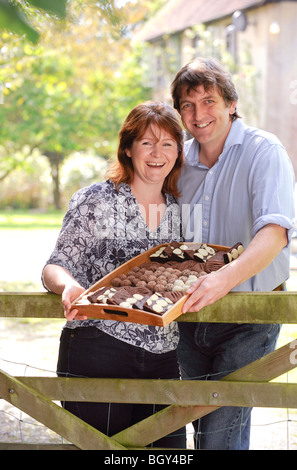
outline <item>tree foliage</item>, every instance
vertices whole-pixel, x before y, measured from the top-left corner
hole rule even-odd
[[[59,172],[62,161],[72,153],[92,149],[105,158],[111,158],[115,151],[118,132],[125,116],[132,107],[150,96],[150,91],[143,86],[141,56],[141,49],[131,44],[131,29],[146,15],[148,10],[143,4],[139,8],[133,3],[124,7],[115,15],[111,7],[113,2],[101,1],[100,6],[94,1],[83,2],[74,0],[68,12],[68,20],[62,24],[48,15],[37,14],[34,19],[40,30],[40,38],[37,44],[32,44],[15,34],[2,32],[0,36],[0,85],[2,83],[3,103],[0,107],[0,148],[2,159],[0,166],[0,178],[9,173],[12,168],[24,164],[25,158],[17,160],[13,157],[25,146],[32,150],[38,148],[41,153],[47,157],[51,166],[54,185],[54,204],[58,209],[60,198]]]
[[[72,2],[68,0],[0,0],[0,29],[8,30],[20,36],[25,35],[28,40],[33,44],[37,44],[40,38],[40,34],[38,26],[38,20],[36,23],[36,17],[41,15],[50,16],[59,20],[65,20],[68,12],[68,7]],[[93,3],[107,21],[114,26],[119,24],[120,20],[120,16],[117,9],[114,4],[114,0],[90,0],[89,3]],[[79,6],[83,7],[86,2],[82,0],[78,0]]]

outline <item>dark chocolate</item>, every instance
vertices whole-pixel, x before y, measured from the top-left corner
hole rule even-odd
[[[156,293],[152,294],[146,301],[143,306],[143,310],[160,315],[164,314],[167,310],[173,306],[173,301],[167,297],[164,296],[156,292]]]
[[[166,247],[167,246],[163,246],[150,255],[150,260],[152,261],[156,261],[161,263],[166,262],[169,258],[167,254],[164,251]]]
[[[91,303],[107,303],[107,299],[112,297],[117,291],[118,290],[113,287],[102,287],[95,292],[91,292],[87,297],[87,298],[90,302]]]
[[[238,242],[232,247],[224,254],[224,260],[226,264],[238,258],[238,257],[244,250],[244,248],[241,242]]]

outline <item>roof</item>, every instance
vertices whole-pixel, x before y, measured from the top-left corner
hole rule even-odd
[[[136,37],[140,40],[150,41],[166,34],[171,34],[188,28],[197,24],[211,22],[227,16],[232,15],[235,10],[243,10],[254,7],[258,7],[270,2],[263,0],[176,0],[170,0],[167,4],[158,11],[155,16],[148,21]]]

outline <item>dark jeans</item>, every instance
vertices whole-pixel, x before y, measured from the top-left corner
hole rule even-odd
[[[178,349],[178,356],[183,378],[195,378],[201,380],[218,380],[224,376],[250,363],[274,350],[280,329],[279,325],[236,324],[194,323],[180,322],[179,326],[181,337]],[[223,407],[192,423],[195,431],[195,447],[200,449],[225,450],[248,450],[250,437],[250,420],[252,408],[228,407]]]
[[[160,354],[154,354],[142,349],[118,340],[94,327],[83,327],[74,329],[64,329],[61,334],[57,376],[99,378],[126,378],[149,379],[176,379],[180,377],[176,351]],[[163,405],[108,403],[64,402],[63,407],[106,435],[111,436],[164,408]],[[186,429],[182,428],[168,436],[164,437],[151,445],[156,447],[179,448],[185,448],[186,442]]]

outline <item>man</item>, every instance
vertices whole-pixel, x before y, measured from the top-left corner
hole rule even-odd
[[[269,291],[281,289],[289,274],[290,240],[293,228],[294,210],[294,176],[291,163],[285,149],[274,135],[243,125],[236,110],[238,95],[229,75],[217,61],[198,58],[186,65],[176,75],[171,88],[174,105],[180,114],[184,126],[193,138],[185,143],[185,165],[179,181],[181,196],[179,201],[183,215],[188,212],[184,209],[190,208],[190,217],[185,228],[187,241],[196,241],[231,246],[240,241],[246,249],[237,259],[220,270],[199,278],[189,291],[190,295],[182,311],[198,311],[205,306],[213,303],[231,291]],[[272,351],[275,347],[279,332],[279,325],[196,323],[180,322],[181,339],[179,349],[179,358],[184,378],[204,378],[216,380]],[[249,444],[251,408],[223,407],[194,423],[197,449],[249,449]]]

